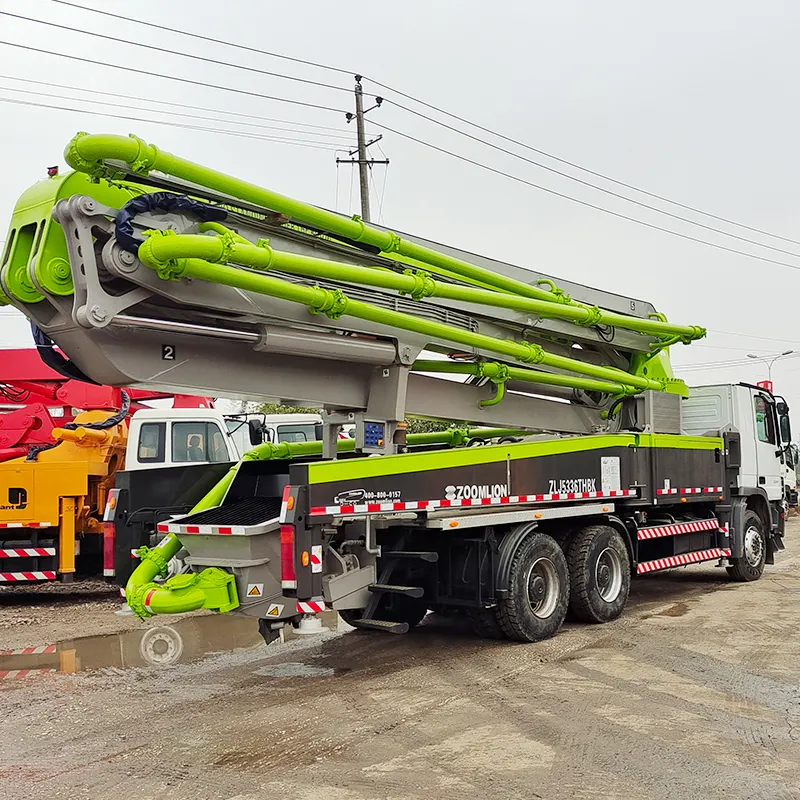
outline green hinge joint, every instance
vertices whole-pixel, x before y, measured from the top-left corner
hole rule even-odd
[[[323,313],[331,319],[336,320],[346,313],[349,301],[346,295],[339,289],[328,290],[318,286],[314,288],[319,299],[308,306],[309,310],[312,314],[316,314]]]
[[[574,320],[575,324],[580,326],[591,327],[601,324],[603,316],[603,314],[600,308],[596,306],[583,306],[586,310],[588,314],[587,318],[584,320]]]
[[[433,295],[436,289],[436,283],[429,273],[421,270],[412,270],[404,270],[402,274],[414,279],[414,286],[408,291],[400,290],[399,294],[410,296],[413,300],[418,301]]]
[[[161,259],[154,252],[154,242],[161,237],[177,236],[176,232],[172,230],[144,230],[145,241],[138,247],[138,258],[146,265],[154,269],[159,278],[166,280],[179,280],[185,272],[186,266],[186,259]]]
[[[165,578],[168,573],[168,561],[157,548],[150,548],[146,546],[142,546],[135,551],[136,557],[143,561],[151,561],[158,567],[158,574]]]
[[[534,344],[524,341],[520,341],[519,345],[526,348],[527,352],[524,356],[520,356],[519,360],[525,363],[529,363],[536,364],[541,363],[545,360],[546,354],[545,350],[540,345]]]

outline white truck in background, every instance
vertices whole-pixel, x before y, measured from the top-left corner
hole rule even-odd
[[[160,468],[182,464],[207,464],[236,462],[252,447],[266,441],[274,443],[316,441],[321,438],[322,417],[317,414],[252,414],[229,415],[214,409],[182,409],[155,408],[139,410],[132,418],[129,431],[126,464],[127,471]]]

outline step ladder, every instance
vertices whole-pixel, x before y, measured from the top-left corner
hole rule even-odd
[[[435,564],[439,558],[438,553],[430,551],[409,551],[397,549],[382,554],[383,566],[377,582],[368,587],[371,596],[361,618],[350,622],[354,628],[369,630],[377,630],[395,634],[406,634],[410,627],[408,622],[398,620],[382,619],[376,617],[382,600],[388,597],[405,597],[417,600],[423,598],[425,593],[423,587],[392,583],[392,577],[399,564],[414,561],[428,565]]]

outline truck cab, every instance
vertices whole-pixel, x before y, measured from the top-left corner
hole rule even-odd
[[[138,410],[131,419],[125,470],[140,470],[180,465],[236,462],[252,447],[266,441],[274,443],[316,441],[321,438],[322,417],[317,414],[255,414],[225,415],[214,409],[152,409]]]
[[[125,468],[129,470],[153,469],[184,464],[205,464],[237,461],[246,449],[243,437],[249,430],[246,423],[237,421],[233,431],[228,427],[227,421],[223,414],[213,409],[154,409],[138,410],[131,419]]]
[[[791,455],[791,432],[788,405],[765,388],[747,384],[694,386],[682,406],[683,430],[690,435],[711,435],[738,434],[735,439],[738,443],[741,468],[734,478],[735,486],[731,486],[732,492],[741,497],[760,495],[768,504],[779,504],[787,496],[786,463],[787,452]]]

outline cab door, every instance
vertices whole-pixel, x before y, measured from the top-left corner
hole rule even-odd
[[[783,499],[782,454],[778,431],[777,418],[774,400],[763,393],[754,393],[753,398],[753,409],[756,435],[757,481],[758,488],[763,489],[766,493],[769,500],[779,500]]]

